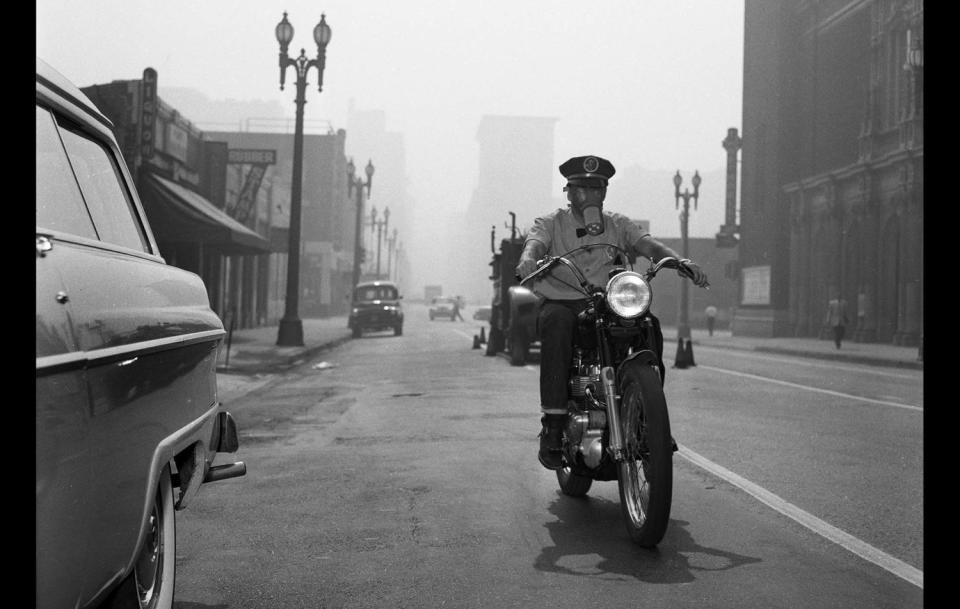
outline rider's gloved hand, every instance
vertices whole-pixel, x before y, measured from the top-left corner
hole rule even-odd
[[[682,267],[688,274],[691,281],[699,287],[706,287],[709,285],[706,273],[695,263],[691,261],[686,261],[682,263]]]
[[[516,276],[521,279],[527,276],[535,271],[537,267],[536,261],[526,258],[522,258],[516,267],[515,272]]]

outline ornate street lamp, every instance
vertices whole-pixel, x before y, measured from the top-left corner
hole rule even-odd
[[[323,14],[313,33],[318,50],[316,59],[308,59],[303,48],[298,58],[292,59],[287,54],[288,45],[292,41],[294,30],[284,11],[282,21],[276,25],[275,32],[279,44],[280,90],[284,89],[286,69],[294,65],[296,72],[296,117],[294,141],[294,152],[288,249],[287,285],[284,315],[279,324],[277,346],[303,346],[303,328],[298,313],[300,257],[302,163],[303,131],[303,107],[305,103],[306,78],[310,67],[316,67],[318,75],[318,91],[322,91],[323,73],[325,65],[325,50],[330,41],[332,34]]]
[[[363,256],[362,238],[363,214],[363,191],[365,186],[368,200],[372,185],[372,179],[375,169],[370,159],[364,171],[367,177],[366,182],[360,177],[355,175],[355,166],[351,157],[347,165],[348,197],[356,189],[356,212],[355,245],[353,276],[353,286],[358,285],[360,278],[360,267]]]
[[[701,178],[697,170],[691,181],[695,190],[691,193],[685,188],[681,194],[680,189],[682,178],[679,169],[673,178],[675,188],[676,208],[679,208],[679,200],[683,197],[684,205],[680,215],[682,244],[682,255],[683,259],[689,259],[688,227],[689,207],[689,200],[693,198],[695,210],[697,206]],[[683,280],[681,284],[681,293],[678,326],[678,338],[685,339],[690,339],[689,310],[689,281]]]

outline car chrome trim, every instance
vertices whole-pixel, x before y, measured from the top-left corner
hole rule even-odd
[[[36,370],[38,374],[47,374],[65,369],[87,367],[91,365],[99,365],[117,359],[125,362],[130,359],[151,353],[170,349],[219,339],[226,335],[226,331],[222,329],[217,329],[134,343],[90,351],[80,351],[36,358]]]

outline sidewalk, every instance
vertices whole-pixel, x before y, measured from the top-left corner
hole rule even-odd
[[[705,329],[693,328],[690,333],[695,357],[698,345],[807,357],[870,365],[899,367],[922,370],[923,365],[918,348],[875,343],[860,343],[844,340],[838,350],[831,339],[777,337],[773,338],[733,336],[729,330],[715,331],[712,338]],[[677,332],[676,327],[662,327],[665,342],[664,359],[672,360],[677,350]]]
[[[229,374],[261,374],[277,372],[351,339],[346,316],[303,319],[304,347],[280,347],[276,345],[278,326],[268,326],[234,331],[230,339],[229,360],[226,348],[222,349],[218,363],[218,372]],[[841,349],[837,349],[832,341],[813,338],[767,338],[732,336],[729,330],[715,331],[711,338],[705,329],[693,328],[692,335],[694,358],[698,345],[770,353],[775,353],[863,364],[923,369],[918,347],[904,347],[887,344],[843,342]],[[664,326],[663,331],[665,341],[664,358],[671,362],[677,349],[676,328]],[[479,333],[482,322],[468,319],[460,328]]]

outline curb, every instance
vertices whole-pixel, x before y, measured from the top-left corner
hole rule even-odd
[[[253,357],[250,363],[232,364],[228,367],[218,364],[216,369],[216,373],[227,374],[242,374],[275,372],[291,367],[301,360],[306,359],[324,351],[334,348],[352,339],[350,333],[343,336],[307,347],[292,355],[280,356],[270,356],[263,358]]]

